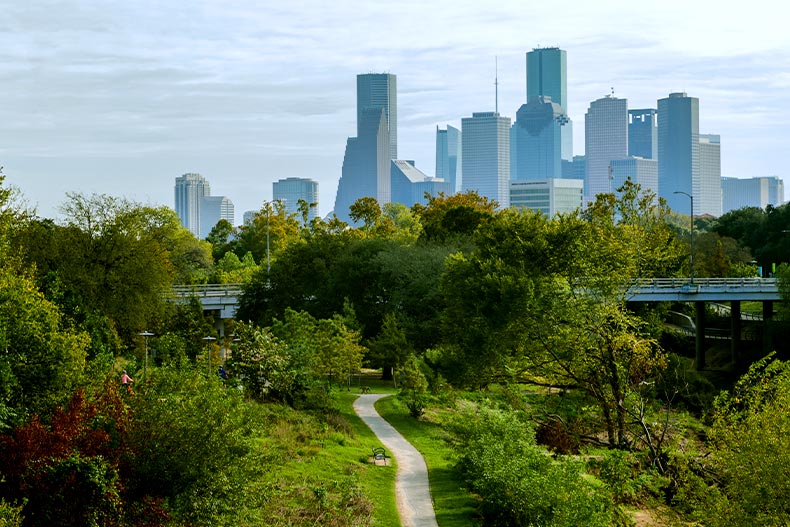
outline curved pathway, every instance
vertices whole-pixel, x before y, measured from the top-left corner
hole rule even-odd
[[[374,407],[374,402],[388,394],[363,394],[358,397],[354,404],[354,410],[360,417],[372,430],[390,454],[397,459],[396,494],[398,507],[403,527],[438,527],[431,498],[426,464],[421,454],[396,430],[377,413]]]

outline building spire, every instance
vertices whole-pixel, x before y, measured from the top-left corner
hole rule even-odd
[[[495,109],[495,113],[499,114],[498,113],[498,58],[499,57],[495,56]]]

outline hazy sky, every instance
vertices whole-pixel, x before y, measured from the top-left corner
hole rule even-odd
[[[271,198],[272,182],[288,176],[313,178],[319,182],[321,215],[332,210],[347,137],[356,135],[355,90],[357,73],[386,72],[397,74],[399,155],[432,176],[435,171],[435,127],[451,124],[460,128],[460,118],[494,108],[494,56],[499,58],[499,112],[512,118],[525,99],[525,53],[535,47],[559,46],[567,51],[569,113],[574,122],[574,154],[584,153],[584,114],[590,102],[611,92],[628,99],[630,108],[656,107],[656,100],[678,90],[700,99],[700,133],[721,133],[723,176],[787,176],[790,133],[790,4],[779,1],[745,3],[716,0],[610,1],[567,0],[563,2],[452,0],[345,1],[163,0],[0,0],[0,162],[8,179],[44,217],[56,217],[67,192],[99,193],[125,197],[144,203],[174,206],[174,177],[196,171],[209,179],[213,195],[228,195],[235,204],[238,222],[244,210],[258,209]]]

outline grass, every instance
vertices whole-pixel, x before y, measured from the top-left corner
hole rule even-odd
[[[445,439],[445,433],[440,425],[441,415],[438,411],[429,412],[419,420],[410,416],[407,408],[398,397],[387,397],[377,401],[375,406],[378,413],[402,434],[424,457],[428,468],[430,485],[437,521],[440,527],[466,527],[479,524],[475,517],[477,501],[464,488],[463,482],[454,469],[455,459],[454,451]]]
[[[376,437],[353,411],[354,393],[334,392],[336,410],[325,415],[296,411],[282,406],[267,417],[266,433],[258,440],[255,455],[259,469],[246,490],[253,499],[247,504],[242,525],[292,526],[301,525],[367,525],[379,527],[394,527],[400,525],[395,498],[394,485],[396,465],[380,466],[369,463],[371,447],[378,444]]]

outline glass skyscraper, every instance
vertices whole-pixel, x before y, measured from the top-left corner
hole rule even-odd
[[[392,203],[401,203],[409,208],[418,203],[426,206],[428,200],[425,196],[426,192],[433,197],[442,193],[449,196],[455,192],[450,183],[440,178],[428,176],[416,168],[413,161],[405,160],[391,160]]]
[[[694,196],[695,201],[700,201],[698,195],[694,195],[694,182],[699,180],[700,174],[699,141],[699,102],[697,98],[687,96],[685,92],[671,93],[668,97],[658,100],[658,174],[659,196],[665,198],[670,208],[677,212],[684,213],[691,210],[689,197],[675,192],[683,192]],[[703,211],[695,207],[695,215]]]
[[[527,53],[526,63],[527,73],[527,102],[536,96],[551,97],[552,101],[565,108],[567,104],[567,71],[566,52],[556,47],[550,48],[536,48]]]
[[[221,219],[225,219],[232,225],[234,225],[235,219],[235,209],[231,200],[225,196],[205,196],[201,199],[200,218],[200,238],[205,239],[213,228]]]
[[[473,113],[472,118],[462,118],[462,162],[463,168],[462,191],[476,190],[480,195],[496,201],[501,208],[509,207],[510,160],[510,131],[511,119],[501,116],[496,112]]]
[[[764,210],[769,204],[777,207],[784,204],[784,187],[782,179],[776,176],[758,177],[744,179],[725,177],[721,177],[722,199],[722,212],[724,213],[746,207],[758,207]]]
[[[627,159],[611,160],[611,185],[614,192],[624,184],[626,180],[630,179],[633,183],[640,185],[642,191],[650,190],[658,196],[658,166],[656,160],[629,156]]]
[[[200,227],[201,223],[201,218],[200,214],[202,198],[206,196],[210,196],[210,186],[206,178],[196,173],[187,173],[175,178],[175,209],[183,226],[193,233],[196,237],[200,237],[201,231]]]
[[[533,180],[562,177],[562,163],[563,129],[569,124],[569,120],[563,108],[548,97],[534,96],[518,110],[512,134],[511,154],[512,172],[511,177],[516,180]]]
[[[640,157],[644,159],[658,159],[658,144],[657,111],[654,109],[635,109],[628,111],[628,155],[633,156]]]
[[[457,192],[460,186],[462,175],[461,154],[462,148],[461,135],[461,131],[449,125],[445,130],[440,130],[437,125],[436,136],[436,162],[435,175],[449,184],[450,194]]]
[[[589,202],[594,201],[597,194],[612,192],[610,163],[614,160],[625,159],[628,154],[628,123],[627,100],[610,96],[606,96],[590,103],[589,109],[585,115],[585,155],[586,159],[585,200]]]
[[[299,200],[303,200],[310,206],[308,212],[308,221],[318,217],[318,183],[314,180],[303,178],[291,177],[279,180],[273,183],[273,201],[281,200],[284,204],[287,212],[299,215]]]
[[[363,120],[363,112],[372,109],[384,109],[389,136],[389,159],[397,159],[397,96],[396,75],[384,73],[357,74],[357,136],[359,138]]]

